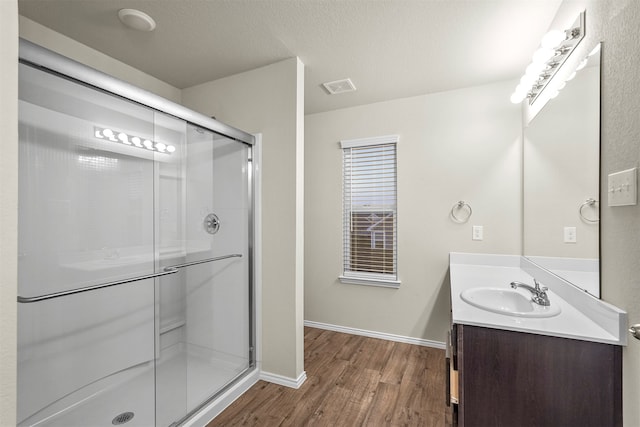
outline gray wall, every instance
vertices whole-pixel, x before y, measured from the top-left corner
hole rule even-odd
[[[594,29],[594,36],[604,39],[602,91],[602,161],[601,200],[607,200],[607,174],[637,166],[640,160],[640,86],[638,79],[640,60],[638,53],[640,42],[639,24],[640,20],[640,2],[633,0],[609,0],[604,2],[593,1],[593,8],[596,12],[592,16],[600,25],[599,29]],[[620,307],[628,312],[630,324],[640,323],[640,230],[640,206],[622,207],[608,207],[603,202],[601,210],[602,295],[603,299]],[[623,374],[624,412],[624,424],[628,426],[640,426],[640,406],[637,401],[640,394],[640,342],[631,338],[628,347],[624,349]]]
[[[450,251],[513,254],[521,253],[521,114],[519,105],[510,104],[509,97],[517,81],[494,84],[390,101],[306,116],[305,237],[305,320],[438,342],[444,341],[450,314],[450,286],[447,273]],[[401,284],[399,289],[343,284],[338,281],[342,266],[342,156],[338,142],[343,139],[381,136],[398,133],[398,267]],[[457,224],[448,217],[451,207],[460,200],[468,201],[474,212],[468,224]],[[483,225],[484,241],[472,241],[472,225]]]
[[[284,377],[289,381],[298,379],[303,372],[303,324],[302,309],[303,287],[303,195],[304,165],[301,159],[304,155],[303,86],[304,67],[298,58],[291,58],[268,66],[185,89],[182,95],[184,105],[209,116],[214,116],[223,122],[247,131],[262,134],[262,162],[260,171],[262,187],[262,305],[262,368],[266,372]]]

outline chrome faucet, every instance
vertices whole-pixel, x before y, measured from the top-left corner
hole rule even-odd
[[[541,287],[539,282],[535,278],[534,280],[535,288],[529,285],[521,282],[515,281],[510,284],[511,288],[515,289],[519,287],[524,288],[528,290],[532,293],[532,301],[537,304],[543,306],[549,306],[550,302],[546,292],[549,289],[546,287]]]

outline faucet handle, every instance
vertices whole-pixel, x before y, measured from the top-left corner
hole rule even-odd
[[[534,277],[534,282],[536,290],[542,292],[546,292],[548,289],[549,288],[545,286],[541,286],[539,282]]]

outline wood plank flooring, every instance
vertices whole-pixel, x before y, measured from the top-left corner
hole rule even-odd
[[[437,349],[305,327],[305,368],[308,380],[297,390],[262,381],[256,384],[206,427],[231,426],[368,426],[410,426],[443,427],[451,424],[445,403],[445,384],[444,351]]]

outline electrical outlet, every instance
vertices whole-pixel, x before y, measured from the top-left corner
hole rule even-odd
[[[608,182],[607,186],[608,196],[608,206],[618,206],[637,205],[637,168],[630,169],[614,173],[608,175]]]
[[[577,234],[576,227],[564,227],[564,243],[576,243],[577,241]]]
[[[483,240],[483,226],[478,226],[474,225],[473,227],[472,225],[472,240],[480,241]]]

